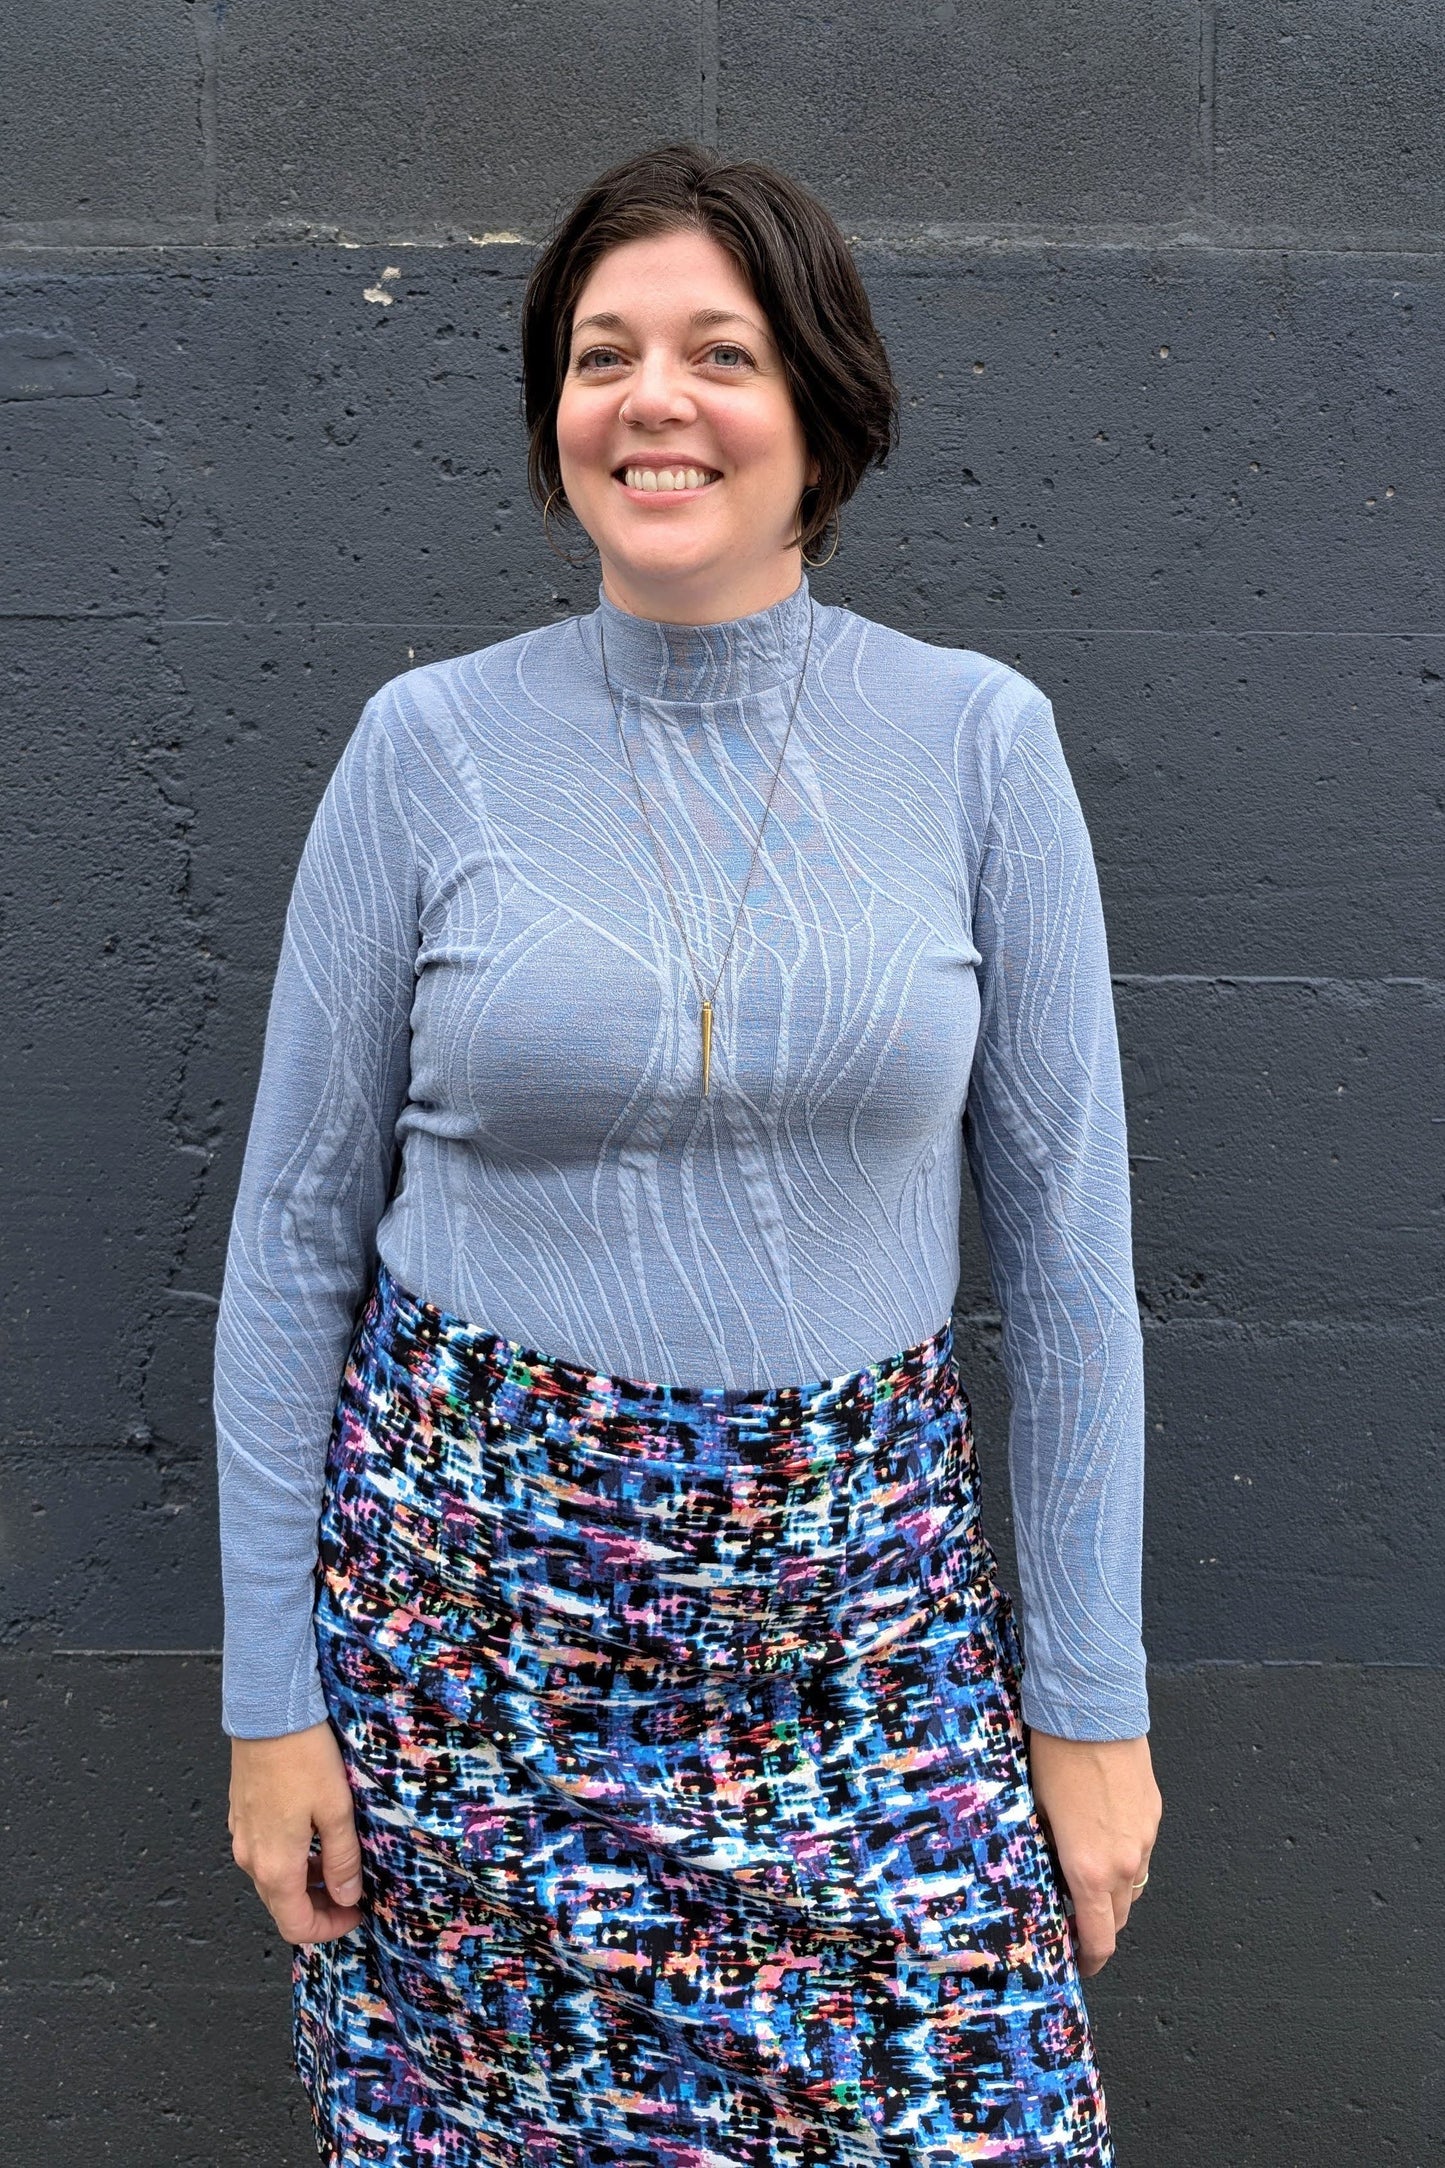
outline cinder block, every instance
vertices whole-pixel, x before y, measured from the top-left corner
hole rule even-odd
[[[1085,1986],[1124,2168],[1335,2168],[1344,2158],[1426,2167],[1445,2139],[1445,2003],[1442,1999],[1440,1856],[1445,1679],[1439,1671],[1325,1665],[1212,1667],[1151,1673],[1151,1757],[1165,1803],[1148,1889],[1132,1910],[1115,1958]]]
[[[897,223],[913,233],[947,222],[975,229],[1163,222],[1180,216],[1193,200],[1199,31],[1193,11],[1162,0],[1114,0],[1086,9],[1058,0],[1021,9],[996,0],[984,4],[888,6],[884,0],[777,8],[762,0],[743,0],[720,9],[718,117],[721,140],[728,154],[777,161],[821,193],[839,217],[866,229],[873,222]]]
[[[1166,1804],[1147,1891],[1132,1912],[1118,1953],[1089,1989],[1107,2003],[1138,1995],[1163,2001],[1226,1998],[1238,1990],[1257,2002],[1274,1997],[1349,2007],[1365,1979],[1388,1977],[1398,1994],[1425,2002],[1442,1994],[1437,1948],[1445,1904],[1432,1863],[1445,1829],[1445,1672],[1414,1664],[1403,1638],[1397,1664],[1205,1663],[1151,1670],[1151,1761]]]
[[[1440,1333],[1307,1321],[1294,1330],[1265,1332],[1255,1324],[1178,1324],[1146,1333],[1147,1459],[1144,1600],[1146,1648],[1156,1661],[1445,1663],[1445,1508],[1423,1473],[1437,1462],[1442,1446]]]
[[[1437,1068],[1441,1004],[1432,980],[1253,981],[1244,976],[1216,981],[1125,979],[1114,986],[1132,1175],[1135,1279],[1144,1316],[1152,1323],[1239,1324],[1253,1329],[1313,1325],[1326,1334],[1349,1322],[1424,1332],[1440,1313],[1432,1180],[1438,1157],[1438,1127],[1422,1084]],[[959,1308],[968,1313],[992,1308],[983,1238],[967,1183]]]
[[[1445,627],[1435,545],[1443,472],[1431,416],[1441,401],[1445,289],[1429,259],[1274,255],[1200,248],[967,252],[919,258],[877,246],[857,253],[903,392],[900,451],[848,510],[830,598],[839,592],[899,624],[1007,655],[1009,642],[1070,631],[1440,633]]]
[[[196,19],[203,9],[162,0],[116,8],[105,0],[69,0],[62,8],[21,7],[6,11],[3,103],[5,156],[0,218],[27,223],[54,220],[91,228],[101,240],[115,227],[129,230],[203,218],[210,199],[203,133],[202,54]]]
[[[1438,637],[1334,637],[1323,629],[1311,634],[1158,635],[1123,631],[1077,638],[1040,632],[1005,641],[1006,657],[1048,692],[1094,842],[1115,972],[1212,976],[1230,972],[1322,977],[1433,977],[1445,943],[1445,896],[1435,804],[1445,788],[1445,644]]]
[[[1440,1333],[1341,1323],[1265,1331],[1250,1323],[1177,1322],[1145,1329],[1146,1455],[1143,1627],[1146,1650],[1154,1663],[1445,1663],[1445,1510],[1422,1474],[1442,1451]],[[972,1407],[982,1486],[984,1524],[1009,1591],[1019,1592],[1008,1471],[1008,1393],[997,1351],[997,1332],[966,1317],[955,1323],[955,1347]]]
[[[105,487],[103,537],[117,521],[130,597],[167,618],[359,627],[463,618],[519,627],[534,622],[565,567],[548,551],[525,486],[526,451],[515,349],[521,249],[501,250],[511,270],[499,272],[496,252],[388,247],[187,257],[179,275],[137,265],[102,281],[59,269],[0,305],[0,327],[77,327],[66,335],[138,380],[119,445],[145,450],[146,504],[128,503],[133,476],[116,451]],[[32,550],[17,556],[11,606],[29,609],[91,592],[90,535],[80,515],[47,513],[45,491],[35,488],[61,573],[48,575]],[[76,425],[46,404],[35,409],[40,446],[20,475],[37,474],[46,447],[88,475],[103,463],[102,414],[73,445]]]
[[[694,13],[659,0],[612,0],[601,10],[539,0],[523,8],[477,8],[459,0],[428,0],[400,11],[381,0],[357,0],[343,20],[318,0],[287,8],[232,8],[221,36],[217,98],[219,213],[259,233],[316,229],[396,237],[424,228],[455,234],[521,228],[531,239],[603,167],[652,142],[695,131],[698,123],[698,35]]]
[[[1136,1215],[1136,1277],[1146,1312],[1155,1319],[1236,1319],[1265,1327],[1297,1321],[1356,1320],[1422,1328],[1441,1315],[1437,1220],[1439,1133],[1426,1081],[1438,1073],[1442,998],[1434,979],[1255,981],[1243,977],[1214,982],[1130,980],[1115,987]]]
[[[249,1882],[231,1860],[227,1818],[230,1748],[220,1729],[220,1658],[23,1655],[12,1652],[0,1659],[5,1736],[4,1812],[7,1853],[18,1871],[7,1879],[6,1927],[0,1973],[11,1988],[44,1981],[67,1991],[89,1986],[124,2002],[128,1989],[283,1992],[289,1955]]]
[[[188,1103],[185,1060],[212,991],[212,961],[186,895],[189,822],[194,811],[183,774],[184,704],[142,623],[11,625],[8,741],[17,751],[7,778],[5,876],[12,933],[4,1176],[8,1244],[5,1442],[41,1446],[118,1441],[141,1423],[146,1370],[154,1339],[154,1291],[183,1274],[186,1222],[205,1173],[207,1114]]]
[[[5,424],[0,446],[6,514],[0,530],[0,594],[8,614],[72,619],[112,619],[159,608],[165,508],[155,489],[164,457],[144,415],[135,374],[120,356],[142,343],[136,330],[111,327],[118,351],[108,353],[87,334],[76,332],[58,282],[21,272],[0,304],[0,398]]]
[[[1168,1989],[1123,2000],[1103,1989],[1087,1994],[1121,2168],[1222,2168],[1338,2168],[1341,2161],[1398,2161],[1409,2168],[1429,2168],[1439,2155],[1445,2124],[1439,2073],[1445,2066],[1445,2005],[1438,1999],[1398,1993],[1385,1973],[1378,1993],[1359,1992],[1347,2000],[1318,1996],[1297,1981],[1261,1995],[1250,1984],[1249,1952],[1237,1949],[1221,1960],[1208,1994],[1185,1997]]]
[[[210,1649],[220,1646],[222,1623],[217,1501],[213,1450],[182,1459],[138,1446],[69,1446],[39,1451],[0,1447],[0,1482],[5,1503],[3,1595],[0,1599],[0,1638],[7,1647]]]
[[[0,2003],[0,2054],[6,2070],[6,2103],[24,2137],[24,2168],[75,2168],[112,2163],[114,2168],[316,2168],[317,2152],[308,2102],[290,2062],[288,2009],[284,1994],[215,1986],[134,1987],[94,1977],[67,1987],[34,1985]]]
[[[1445,216],[1445,170],[1441,158],[1440,84],[1445,74],[1445,18],[1433,0],[1393,0],[1389,7],[1361,6],[1354,0],[1238,0],[1214,7],[1214,183],[1216,212],[1232,233],[1272,241],[1298,236],[1352,246],[1437,247]]]

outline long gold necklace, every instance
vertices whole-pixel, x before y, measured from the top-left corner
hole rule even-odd
[[[600,616],[597,624],[604,676],[636,793],[699,996],[703,1095],[709,1093],[713,1022],[713,1002],[742,914],[784,758],[805,677],[813,629],[813,600],[810,592],[808,632],[803,661],[779,755],[733,925],[710,995],[703,994],[701,977],[676,903],[666,864],[650,820],[606,664],[604,635]]]

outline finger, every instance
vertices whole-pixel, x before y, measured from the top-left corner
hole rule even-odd
[[[361,1923],[363,1915],[359,1907],[340,1907],[324,1895],[319,1902],[314,1900],[309,1904],[309,1916],[304,1920],[272,1913],[278,1930],[284,1940],[293,1945],[318,1943],[336,1939],[350,1932]]]
[[[305,1916],[297,1909],[285,1906],[280,1913],[273,1911],[272,1917],[285,1940],[296,1944],[327,1941],[349,1932],[360,1922],[362,1915],[359,1905],[338,1904],[328,1890],[324,1876],[319,1838],[314,1837],[306,1861],[306,1898],[309,1909]]]
[[[322,1878],[331,1897],[340,1907],[356,1906],[362,1891],[362,1855],[349,1800],[344,1810],[319,1828]]]
[[[1147,1852],[1125,1881],[1115,1889],[1116,1909],[1120,1902],[1123,1906],[1123,1915],[1118,1922],[1121,1926],[1132,1904],[1138,1900],[1149,1873],[1149,1856]]]
[[[315,1856],[309,1852],[266,1864],[253,1878],[259,1895],[284,1939],[292,1944],[329,1939],[347,1931],[360,1920],[360,1908],[337,1905],[323,1888],[313,1890],[308,1883]]]
[[[1143,1883],[1148,1879],[1150,1856],[1146,1853],[1128,1877],[1114,1886],[1112,1893],[1116,1933],[1122,1930],[1128,1919],[1133,1904],[1140,1896]]]
[[[323,1888],[315,1891],[308,1888],[298,1893],[291,1891],[269,1897],[258,1891],[281,1936],[291,1945],[329,1940],[348,1932],[360,1922],[362,1915],[359,1907],[337,1905]]]
[[[1113,1904],[1109,1894],[1084,1895],[1075,1891],[1074,1929],[1078,1970],[1087,1977],[1099,1971],[1114,1952],[1116,1941]]]

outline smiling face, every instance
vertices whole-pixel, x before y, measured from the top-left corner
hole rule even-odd
[[[575,305],[567,369],[555,421],[562,485],[574,513],[599,547],[604,593],[634,614],[680,623],[710,623],[767,608],[797,588],[803,571],[797,533],[801,492],[817,478],[771,331],[736,261],[710,236],[690,229],[620,244],[595,263]]]

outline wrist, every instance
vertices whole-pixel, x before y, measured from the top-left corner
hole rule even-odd
[[[1147,1733],[1118,1738],[1078,1737],[1053,1733],[1031,1725],[1026,1727],[1028,1737],[1046,1740],[1052,1745],[1083,1750],[1104,1750],[1137,1747],[1141,1740],[1148,1737]]]
[[[254,1736],[232,1736],[231,1742],[233,1759],[262,1761],[283,1754],[289,1749],[315,1741],[323,1732],[330,1733],[329,1718],[294,1731],[274,1735]]]

